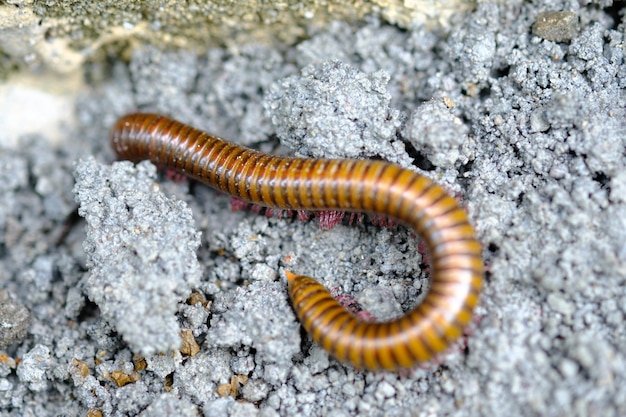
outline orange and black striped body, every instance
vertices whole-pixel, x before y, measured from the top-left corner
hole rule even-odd
[[[163,116],[148,114],[132,114],[119,119],[111,133],[111,142],[114,150],[121,158],[137,161],[145,159],[174,169],[206,184],[246,201],[260,205],[284,209],[356,211],[388,216],[408,225],[426,242],[432,260],[431,287],[423,302],[404,316],[390,322],[376,323],[360,321],[337,302],[324,287],[311,278],[287,272],[289,292],[296,314],[314,340],[340,361],[349,362],[357,368],[375,370],[409,368],[422,361],[427,361],[461,335],[464,327],[469,323],[481,289],[483,268],[480,245],[465,213],[453,198],[431,180],[412,171],[382,161],[283,158],[262,153],[233,144]]]

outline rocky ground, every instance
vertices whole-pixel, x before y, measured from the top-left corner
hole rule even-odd
[[[311,26],[297,44],[273,45],[251,42],[191,51],[139,46],[127,58],[116,56],[84,65],[85,84],[71,93],[43,95],[18,83],[7,83],[0,91],[0,325],[0,414],[8,416],[144,416],[180,415],[199,416],[360,415],[379,416],[626,416],[626,115],[623,1],[480,2],[471,13],[453,19],[448,29],[416,24],[400,28],[374,16],[357,23],[335,22],[323,27]],[[302,332],[287,298],[284,268],[316,277],[337,294],[353,297],[372,316],[385,320],[415,306],[429,284],[417,238],[402,227],[379,227],[368,220],[321,229],[319,217],[307,221],[233,209],[229,197],[160,171],[150,163],[116,162],[108,143],[108,131],[119,116],[137,110],[163,113],[241,144],[272,153],[317,157],[383,158],[430,176],[455,194],[468,211],[483,244],[487,273],[477,318],[462,340],[437,360],[401,374],[363,372],[334,361]],[[23,134],[32,117],[63,121],[61,128]]]

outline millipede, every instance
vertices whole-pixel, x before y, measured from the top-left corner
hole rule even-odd
[[[119,157],[136,162],[147,158],[157,165],[171,168],[192,178],[247,202],[267,207],[291,210],[334,210],[384,215],[410,227],[424,240],[430,254],[431,280],[430,288],[422,302],[403,316],[388,322],[362,322],[336,301],[325,287],[312,278],[286,271],[289,295],[296,315],[313,340],[340,361],[350,363],[357,369],[380,370],[396,370],[413,367],[420,362],[428,361],[462,335],[465,327],[469,324],[481,290],[483,273],[482,248],[464,210],[442,187],[420,174],[383,161],[277,157],[240,146],[162,115],[137,113],[121,117],[113,127],[110,138],[112,147]]]

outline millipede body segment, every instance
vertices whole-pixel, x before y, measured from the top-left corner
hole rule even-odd
[[[429,360],[462,334],[464,327],[470,322],[482,285],[483,264],[480,245],[464,211],[441,187],[422,175],[389,163],[378,161],[283,158],[262,153],[229,142],[166,117],[152,114],[132,114],[118,119],[111,133],[111,145],[120,158],[136,161],[148,159],[157,164],[169,167],[222,191],[254,204],[283,209],[358,211],[388,216],[408,225],[426,242],[431,258],[431,287],[423,301],[404,316],[389,322],[377,323],[360,321],[336,301],[326,288],[311,278],[286,272],[290,296],[295,312],[306,330],[317,343],[338,359],[361,369],[377,370],[382,369],[393,370],[413,367],[416,363]]]

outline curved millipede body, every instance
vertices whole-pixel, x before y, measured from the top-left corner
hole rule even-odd
[[[311,278],[287,272],[289,292],[296,314],[314,340],[339,360],[350,363],[357,368],[375,370],[408,368],[430,359],[462,334],[464,326],[469,323],[481,289],[483,265],[480,245],[464,211],[441,187],[427,178],[409,170],[382,161],[283,158],[261,153],[223,140],[166,117],[152,114],[131,114],[118,120],[111,133],[111,145],[121,158],[137,161],[145,159],[174,169],[206,184],[251,203],[284,209],[358,211],[385,215],[408,225],[426,242],[431,258],[431,286],[423,302],[404,316],[389,322],[377,323],[360,321],[339,304],[321,284]]]

